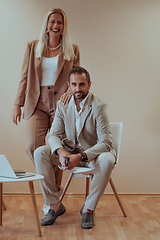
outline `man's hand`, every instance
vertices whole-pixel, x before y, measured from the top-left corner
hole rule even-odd
[[[64,170],[70,170],[77,166],[77,165],[80,161],[81,159],[81,154],[79,153],[80,154],[75,154],[71,155],[66,151],[62,148],[59,148],[57,151],[61,165]],[[68,166],[66,166],[66,157],[70,158],[69,159]]]
[[[58,152],[60,162],[63,169],[66,167],[66,157],[69,157],[70,159],[70,154],[62,148],[60,148],[57,150],[57,154]]]
[[[69,159],[68,166],[66,166],[62,169],[66,170],[70,170],[77,166],[78,162],[79,163],[81,159],[81,154],[80,153],[78,154],[69,155]]]

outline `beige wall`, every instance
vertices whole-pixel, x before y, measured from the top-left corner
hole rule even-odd
[[[60,7],[65,11],[68,17],[70,34],[72,38],[72,42],[79,46],[81,54],[81,65],[90,71],[92,79],[92,86],[91,91],[103,100],[108,103],[110,118],[111,122],[121,121],[124,125],[119,163],[113,173],[113,178],[119,192],[122,193],[159,193],[160,187],[160,157],[159,153],[160,143],[160,80],[160,0],[150,0],[83,0],[79,1],[75,0],[4,0],[0,0],[0,47],[1,45],[0,57],[0,153],[6,155],[11,164],[14,169],[21,169],[35,173],[35,169],[25,151],[26,121],[23,120],[17,127],[11,121],[10,116],[20,77],[21,68],[27,41],[38,38],[44,16],[47,11],[55,7]],[[28,187],[23,184],[4,184],[4,192],[28,192]],[[83,192],[85,188],[80,186],[80,182],[76,178],[68,192]],[[36,184],[36,191],[41,192],[38,181]],[[110,188],[106,191],[110,193]]]

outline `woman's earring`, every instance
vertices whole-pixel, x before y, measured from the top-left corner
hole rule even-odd
[[[49,32],[47,28],[46,30],[47,34]]]

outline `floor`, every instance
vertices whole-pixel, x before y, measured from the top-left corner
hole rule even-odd
[[[0,226],[0,239],[7,240],[28,240],[32,239],[49,240],[99,240],[103,239],[112,240],[160,240],[160,196],[138,196],[130,195],[126,196],[122,195],[121,198],[128,216],[124,218],[119,207],[113,195],[103,195],[97,207],[95,216],[96,225],[91,229],[85,230],[80,227],[81,217],[79,211],[84,202],[84,196],[64,196],[63,203],[67,209],[66,213],[62,216],[58,218],[52,226],[42,227],[42,236],[38,237],[36,234],[36,227],[33,213],[31,200],[29,195],[5,195],[2,197],[8,210],[3,210],[3,226]],[[41,194],[36,196],[40,220],[44,218],[42,210],[43,204],[43,198]]]

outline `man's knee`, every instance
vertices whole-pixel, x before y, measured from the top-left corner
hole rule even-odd
[[[35,165],[39,164],[39,162],[43,161],[41,160],[47,157],[49,157],[50,153],[50,149],[48,145],[46,145],[44,146],[38,147],[34,152],[34,157]]]
[[[42,146],[38,148],[34,151],[34,158],[35,160],[39,158],[41,155],[43,151],[43,146]]]
[[[103,152],[105,153],[100,154],[98,158],[98,161],[101,167],[105,169],[106,167],[106,169],[110,168],[114,168],[113,167],[115,163],[115,157],[112,153],[108,152]]]

